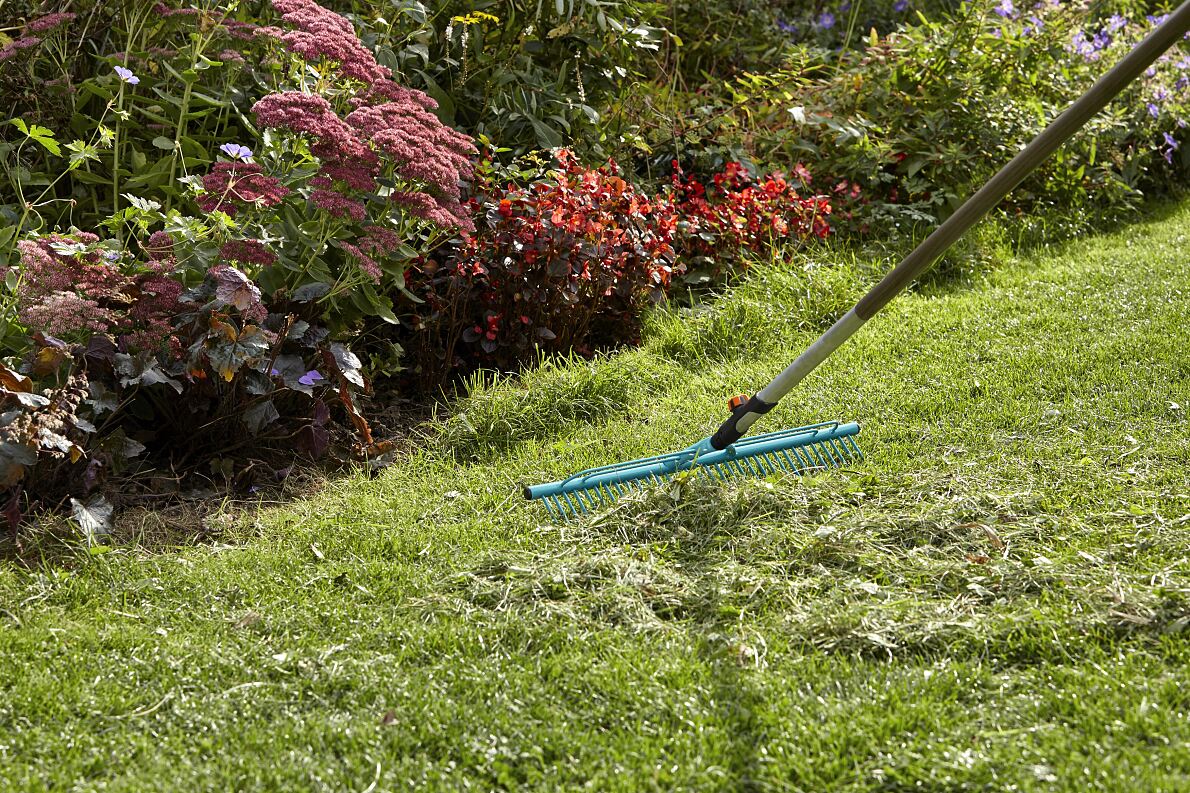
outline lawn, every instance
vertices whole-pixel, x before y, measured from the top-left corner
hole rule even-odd
[[[558,478],[577,468],[677,449],[715,428],[729,396],[763,385],[872,279],[871,271],[839,254],[764,267],[702,312],[651,316],[645,347],[592,363],[548,364],[522,380],[479,391],[417,452],[377,476],[343,478],[308,500],[250,515],[218,541],[162,552],[132,547],[25,568],[5,562],[0,579],[0,789],[102,791],[427,790],[1190,790],[1190,283],[1190,204],[1180,203],[1120,231],[1003,261],[962,288],[942,283],[896,302],[760,424],[761,431],[833,418],[861,421],[864,464],[814,477],[743,481],[731,488],[684,482],[635,497],[585,522],[550,526],[542,508],[521,501],[516,482]]]

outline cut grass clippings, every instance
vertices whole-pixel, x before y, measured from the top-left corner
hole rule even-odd
[[[431,444],[379,476],[347,478],[314,499],[261,513],[222,542],[157,554],[134,548],[28,569],[7,565],[0,582],[0,790],[633,790],[880,791],[915,790],[1173,791],[1190,789],[1190,432],[1190,203],[1121,231],[1006,263],[969,291],[931,290],[898,300],[756,428],[763,431],[834,418],[860,420],[866,461],[847,470],[718,486],[686,479],[632,497],[585,521],[559,526],[519,497],[516,482],[556,479],[580,468],[683,448],[719,424],[727,397],[761,386],[861,292],[871,273],[846,259],[811,268],[803,261],[763,268],[698,316],[655,315],[644,348],[592,362],[559,362],[472,395]]]

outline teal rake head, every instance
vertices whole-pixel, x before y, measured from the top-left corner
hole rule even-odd
[[[561,481],[524,487],[525,498],[542,501],[552,517],[568,519],[608,504],[620,496],[647,485],[660,483],[683,471],[694,471],[708,479],[725,481],[738,476],[765,476],[786,471],[800,473],[837,467],[864,458],[854,439],[861,429],[857,423],[830,422],[744,438],[720,450],[715,449],[707,438],[682,451],[581,471]]]

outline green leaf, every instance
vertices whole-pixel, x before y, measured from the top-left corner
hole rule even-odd
[[[10,123],[16,126],[21,132],[27,136],[29,135],[29,130],[27,126],[23,120],[18,118],[10,119]]]
[[[171,151],[175,148],[174,141],[164,136],[157,136],[152,141],[152,145],[163,150]]]
[[[80,140],[76,140],[66,144],[66,148],[72,153],[69,156],[69,170],[73,170],[78,168],[89,160],[99,161],[98,151],[95,147]]]

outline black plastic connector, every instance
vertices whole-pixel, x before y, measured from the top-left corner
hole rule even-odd
[[[776,405],[762,401],[754,394],[746,402],[735,409],[728,420],[723,423],[711,438],[711,446],[717,450],[723,450],[740,439],[745,434],[746,430],[737,429],[739,422],[749,413],[762,415],[773,409]]]

